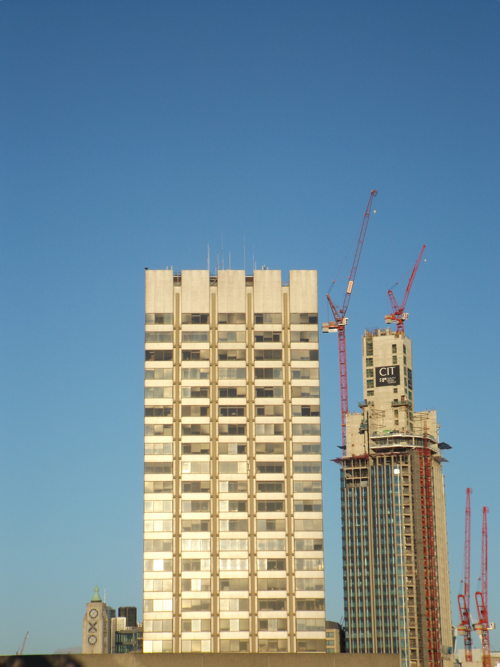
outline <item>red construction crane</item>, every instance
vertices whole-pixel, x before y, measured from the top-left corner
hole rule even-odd
[[[458,633],[464,636],[465,662],[472,662],[472,633],[470,609],[470,560],[471,538],[471,508],[470,503],[471,489],[467,487],[466,493],[465,528],[464,563],[463,593],[458,595],[458,602],[460,622],[457,628]]]
[[[371,212],[373,200],[377,193],[376,189],[370,191],[370,196],[363,217],[359,236],[353,262],[349,276],[342,306],[338,308],[335,306],[329,294],[327,294],[327,299],[333,315],[334,320],[323,324],[323,332],[338,332],[338,347],[340,382],[341,421],[342,433],[342,448],[345,449],[346,445],[346,415],[348,411],[348,390],[347,369],[346,348],[345,329],[348,320],[346,316],[354,284],[356,274]]]
[[[385,322],[389,324],[396,323],[396,328],[397,332],[404,332],[404,321],[408,318],[408,314],[405,309],[415,277],[419,267],[426,245],[424,244],[421,249],[418,257],[414,266],[407,285],[401,305],[398,305],[392,289],[387,290],[392,309],[391,314],[385,316]]]
[[[481,575],[481,591],[475,592],[475,598],[478,616],[478,623],[474,626],[480,635],[482,650],[482,663],[483,667],[491,667],[491,658],[489,630],[494,628],[494,625],[489,623],[488,612],[488,539],[487,518],[488,508],[483,506],[482,531]]]

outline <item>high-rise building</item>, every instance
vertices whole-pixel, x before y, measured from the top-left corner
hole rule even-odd
[[[243,271],[221,270],[214,276],[205,271],[146,270],[145,385],[144,643],[143,652],[325,652],[325,636],[316,271],[290,271],[289,284],[282,284],[281,271],[259,270],[249,277]]]
[[[338,461],[341,465],[342,522],[346,640],[346,651],[353,653],[399,653],[403,667],[439,666],[452,656],[452,626],[450,602],[442,449],[450,446],[439,442],[436,411],[414,412],[411,340],[403,334],[384,329],[363,334],[363,372],[364,400],[360,405],[362,412],[348,414],[346,451]]]

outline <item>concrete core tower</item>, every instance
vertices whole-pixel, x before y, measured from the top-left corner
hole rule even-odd
[[[346,635],[347,651],[353,653],[399,653],[404,667],[445,665],[452,649],[452,628],[449,585],[444,485],[441,450],[450,446],[439,442],[436,411],[414,412],[411,341],[404,333],[387,330],[376,330],[363,335],[363,370],[364,400],[360,405],[362,412],[347,414],[347,438],[345,455],[336,461],[341,465],[342,522]]]

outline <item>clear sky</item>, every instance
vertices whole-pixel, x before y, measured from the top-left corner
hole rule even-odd
[[[479,573],[481,506],[490,506],[490,616],[500,624],[500,529],[498,389],[500,324],[498,310],[499,0],[264,0],[4,0],[0,2],[0,173],[2,329],[1,444],[0,653],[14,653],[29,630],[28,653],[80,647],[83,609],[97,583],[112,606],[141,605],[143,268],[206,268],[209,244],[213,266],[319,269],[321,319],[329,319],[325,295],[334,279],[337,301],[351,261],[363,211],[371,188],[380,189],[351,303],[348,336],[351,410],[361,398],[360,339],[364,328],[383,326],[388,288],[397,282],[400,297],[422,242],[429,246],[410,297],[407,333],[413,338],[416,409],[437,408],[442,438],[453,446],[446,469],[453,618],[462,571],[465,488],[473,487],[472,589]],[[321,354],[328,618],[342,618],[339,468],[328,460],[340,454],[337,342],[332,334],[321,338]],[[491,641],[500,650],[498,630]]]

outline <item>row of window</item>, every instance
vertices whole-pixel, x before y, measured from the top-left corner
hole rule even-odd
[[[217,319],[219,324],[246,324],[246,313],[218,313]],[[254,324],[282,324],[282,313],[254,313]],[[173,320],[173,313],[145,313],[145,324],[172,324]],[[318,320],[317,314],[313,313],[290,313],[290,324],[317,324]],[[209,324],[209,313],[182,313],[182,324]]]
[[[181,611],[185,612],[204,611],[211,611],[211,606],[212,602],[211,597],[201,598],[202,599],[181,598]],[[259,611],[287,611],[288,601],[286,597],[280,598],[257,598],[257,607]],[[225,598],[221,597],[219,600],[219,611],[248,611],[248,598]],[[144,599],[144,612],[173,611],[173,599]],[[313,619],[303,619],[297,618],[296,623],[303,623],[307,620],[315,620]],[[301,629],[305,631],[311,631],[311,627],[306,629],[307,625],[302,625]],[[313,604],[317,605],[315,610],[320,610],[321,601]],[[324,623],[321,629],[324,629]]]
[[[211,577],[199,578],[192,578],[182,577],[181,582],[181,588],[183,592],[211,592]],[[287,591],[287,579],[273,576],[269,578],[257,577],[257,591]],[[322,592],[324,588],[324,582],[323,578],[308,577],[304,578],[296,577],[295,582],[295,590],[301,592]],[[144,590],[148,592],[172,592],[173,584],[173,578],[169,577],[160,579],[144,579]],[[307,611],[320,610],[324,608],[324,600],[320,598],[296,598],[296,608],[300,611]],[[221,591],[232,590],[249,590],[242,587],[248,584],[248,576],[244,579],[219,579]],[[231,584],[233,581],[238,583]],[[239,586],[243,588],[235,588]]]
[[[231,473],[242,474],[247,473],[247,461],[219,461],[218,465],[219,469],[219,474],[226,474]],[[292,461],[293,473],[316,474],[321,473],[321,462],[297,461]],[[284,463],[268,461],[262,462],[256,461],[256,470],[257,474],[284,474]],[[210,473],[210,461],[183,461],[181,465],[183,473]],[[172,474],[172,462],[145,462],[144,467],[145,474]]]
[[[284,423],[255,423],[254,428],[256,436],[266,435],[275,436],[284,434]],[[218,423],[218,435],[233,435],[237,436],[246,435],[247,427],[246,423]],[[320,425],[312,423],[294,423],[292,426],[292,435],[320,436]],[[181,424],[181,432],[182,436],[187,436],[210,435],[210,423],[205,424]],[[146,424],[144,432],[146,436],[160,435],[169,436],[173,435],[173,424]],[[172,412],[171,407],[165,406],[157,406],[155,407],[146,407],[145,412],[145,417],[162,417],[171,416]],[[238,453],[244,453],[244,449],[242,451]]]
[[[290,333],[290,343],[318,343],[318,334],[317,330],[308,330],[300,331],[292,330]],[[246,343],[246,332],[243,330],[230,331],[218,330],[218,343]],[[282,339],[282,331],[255,331],[254,336],[254,341],[256,344],[263,343],[281,343]],[[172,343],[173,339],[173,331],[147,331],[145,335],[145,343]],[[209,331],[182,331],[182,343],[209,343]]]
[[[291,386],[291,398],[319,398],[319,386]],[[260,386],[255,386],[255,394],[256,398],[282,398],[283,394],[283,387],[278,385],[266,387]],[[173,387],[145,386],[145,398],[172,398],[173,394]],[[183,398],[209,398],[210,394],[210,389],[207,385],[206,387],[181,387],[181,394]],[[241,398],[246,396],[246,387],[241,386],[239,387],[219,387],[218,392],[219,398]],[[308,415],[306,413],[302,416],[318,416],[312,413]],[[162,371],[166,369],[153,369]]]
[[[183,539],[181,541],[182,551],[210,551],[212,542],[211,538]],[[171,552],[173,544],[171,539],[149,539],[144,541],[144,552]],[[248,538],[242,539],[218,539],[219,551],[248,551]],[[314,539],[295,538],[295,551],[322,551],[323,547],[323,543],[320,538]],[[284,551],[286,548],[286,539],[259,539],[257,542],[257,551]]]
[[[295,494],[304,493],[321,493],[322,485],[320,480],[293,480],[293,489]],[[219,493],[247,493],[248,489],[248,485],[247,480],[235,480],[233,481],[219,480]],[[172,493],[173,489],[173,480],[145,481],[145,493]],[[284,482],[280,481],[259,481],[257,483],[257,491],[269,493],[282,493],[284,489]],[[182,482],[182,488],[186,493],[193,492],[194,486],[184,487],[184,484],[196,485],[197,484],[205,484],[204,480],[199,481],[187,482]]]
[[[248,519],[219,519],[219,532],[248,532]],[[286,523],[285,519],[256,519],[256,531],[280,531],[284,532],[286,529]],[[184,519],[181,523],[183,532],[208,532],[210,529],[210,523],[208,519]],[[145,520],[144,525],[144,529],[146,533],[155,532],[171,532],[173,524],[172,519],[160,519],[158,520]],[[313,532],[322,530],[322,519],[294,519],[294,527],[295,531]]]
[[[248,631],[250,622],[249,618],[231,618],[231,619],[219,618],[219,630],[224,631],[237,632]],[[181,621],[181,632],[185,633],[190,632],[211,632],[211,619],[186,619]],[[286,618],[277,618],[273,619],[257,619],[258,631],[286,631],[288,626]],[[323,618],[312,619],[298,618],[296,622],[296,631],[323,631],[326,625]],[[165,619],[161,620],[145,620],[143,626],[144,632],[172,632],[172,619]],[[323,607],[315,607],[319,610]],[[300,600],[301,604],[306,601]]]

